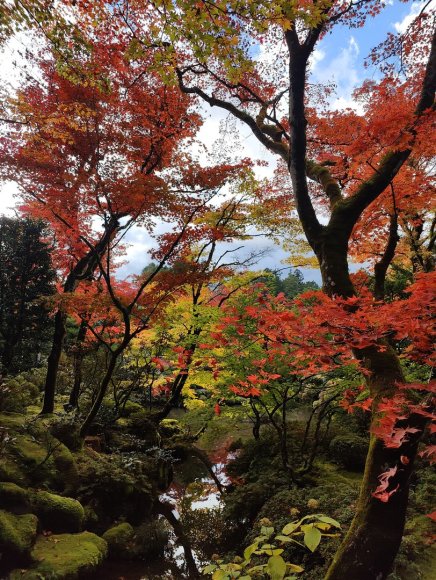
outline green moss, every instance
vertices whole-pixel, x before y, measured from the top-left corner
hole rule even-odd
[[[28,491],[12,482],[0,482],[0,507],[4,508],[27,507],[28,503]]]
[[[139,412],[143,411],[143,406],[140,404],[135,402],[129,401],[125,405],[123,414],[125,417],[129,417],[132,413]]]
[[[82,453],[76,455],[80,478],[79,499],[85,504],[91,505],[96,513],[100,522],[107,522],[106,526],[120,518],[125,519],[134,525],[141,522],[151,511],[153,506],[153,484],[154,478],[152,458],[143,457],[140,462],[135,463],[135,470],[128,467],[123,456],[114,453],[109,456],[97,453],[90,449],[85,449]]]
[[[14,428],[21,427],[24,423],[26,418],[25,415],[20,414],[16,413],[0,413],[0,423],[3,428]]]
[[[129,424],[129,422],[127,418],[123,417],[116,419],[115,426],[117,427],[124,428],[128,426]]]
[[[53,436],[64,444],[70,451],[79,451],[83,445],[83,441],[80,435],[80,425],[76,418],[64,415],[50,422],[50,431]]]
[[[180,423],[175,419],[163,419],[159,425],[159,430],[160,434],[164,437],[169,438],[173,436],[182,434],[183,430]]]
[[[26,414],[29,415],[38,415],[39,412],[40,414],[41,409],[41,405],[30,405],[26,407]]]
[[[47,455],[47,450],[33,438],[27,435],[17,435],[11,446],[14,454],[24,463],[30,468],[35,467],[44,461]]]
[[[79,532],[82,528],[85,515],[83,507],[77,500],[42,491],[33,494],[32,499],[32,506],[35,512],[39,517],[44,528],[56,532]]]
[[[67,447],[49,433],[47,422],[39,421],[27,425],[25,433],[12,433],[13,439],[8,448],[9,462],[15,465],[14,470],[1,479],[23,484],[33,487],[39,487],[46,486],[69,494],[75,490],[78,484],[78,473],[74,457]]]
[[[77,465],[74,457],[68,447],[60,443],[53,453],[54,463],[62,481],[64,494],[70,494],[76,490],[79,483],[79,479]]]
[[[38,519],[33,514],[18,515],[14,515],[0,509],[0,553],[7,554],[11,560],[18,557],[24,557],[29,553],[36,535]]]
[[[53,535],[48,537],[42,536],[38,537],[31,554],[35,564],[26,571],[16,570],[9,575],[10,580],[39,580],[43,578],[53,580],[75,580],[93,572],[102,564],[107,554],[107,544],[103,539],[89,532],[84,532],[80,534],[69,534]]]
[[[117,557],[128,556],[130,551],[129,549],[135,533],[133,528],[129,523],[125,522],[111,528],[104,533],[102,537],[107,542],[110,554]]]
[[[2,457],[2,459],[0,462],[0,480],[5,481],[12,482],[18,484],[22,484],[26,482],[26,477],[22,469],[21,470],[16,461],[9,457]]]

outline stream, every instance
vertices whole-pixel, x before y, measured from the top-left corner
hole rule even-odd
[[[213,510],[221,506],[221,495],[215,482],[205,465],[195,455],[190,458],[174,465],[174,478],[169,488],[160,495],[160,501],[170,507],[173,516],[179,521],[181,512],[203,510]],[[164,556],[148,562],[110,561],[106,562],[92,578],[100,580],[180,580],[191,577],[187,569],[187,560],[184,547],[179,543],[173,529],[165,520],[165,525],[169,535],[169,541],[165,551]],[[222,450],[209,455],[214,474],[222,486],[229,485],[230,480],[226,472],[226,466],[235,457],[235,453]],[[197,569],[201,570],[208,562],[192,548],[191,553]]]

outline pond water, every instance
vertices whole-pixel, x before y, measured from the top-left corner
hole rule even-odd
[[[221,506],[221,495],[213,478],[204,464],[195,456],[175,465],[174,472],[174,480],[168,489],[160,497],[160,501],[171,505],[171,510],[176,519],[180,520],[180,511],[185,510],[212,510]],[[107,562],[92,578],[99,580],[179,580],[192,577],[187,571],[185,549],[179,542],[171,526],[165,522],[169,535],[169,542],[163,557],[151,562]],[[209,456],[215,476],[223,486],[229,485],[230,480],[226,472],[226,465],[235,457],[235,453],[220,450]],[[199,570],[208,563],[192,550],[193,559]]]

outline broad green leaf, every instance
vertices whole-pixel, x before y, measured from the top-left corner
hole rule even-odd
[[[341,528],[341,524],[332,518],[331,518],[327,516],[319,516],[318,520],[319,519],[322,522],[324,522],[329,524],[335,527],[340,528]]]
[[[202,571],[203,574],[208,574],[216,570],[217,566],[213,564],[209,564],[211,565],[207,565]]]
[[[255,543],[246,548],[244,551],[244,559],[249,561],[251,557],[251,556],[257,549],[259,544]]]
[[[319,544],[321,539],[321,533],[319,529],[313,526],[309,527],[311,528],[306,529],[304,536],[304,543],[311,552],[315,551]]]
[[[283,580],[286,573],[286,563],[280,555],[271,556],[268,561],[267,566],[267,570],[270,576],[271,580]]]
[[[274,532],[274,527],[268,527],[262,526],[261,529],[261,534],[267,536],[267,537],[271,536]]]

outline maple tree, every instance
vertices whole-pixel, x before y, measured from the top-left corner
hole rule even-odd
[[[407,203],[397,203],[397,190],[406,197],[414,158],[431,157],[431,118],[436,80],[436,46],[428,15],[423,9],[405,34],[394,36],[371,54],[372,61],[388,65],[381,80],[364,85],[360,93],[365,102],[365,114],[329,114],[310,107],[307,90],[308,62],[319,39],[337,26],[363,26],[384,7],[384,3],[371,0],[356,2],[324,0],[292,3],[280,0],[273,2],[192,2],[163,0],[149,4],[131,1],[112,5],[111,19],[119,18],[141,55],[149,34],[155,34],[158,61],[174,67],[174,78],[183,92],[229,112],[250,128],[255,136],[289,171],[294,201],[305,235],[319,262],[325,295],[352,299],[356,292],[348,270],[349,244],[384,232],[381,258],[377,270],[377,293],[380,298],[387,269],[394,256],[398,208],[407,211]],[[418,432],[412,433],[406,445],[410,462],[391,474],[390,485],[397,489],[388,502],[381,502],[372,494],[386,465],[400,465],[403,449],[386,449],[383,441],[373,435],[368,455],[365,476],[355,519],[327,575],[328,580],[349,576],[366,579],[385,577],[389,571],[401,540],[408,494],[408,485],[422,425]],[[367,383],[373,398],[373,429],[379,420],[378,406],[383,399],[393,400],[404,377],[396,352],[384,336],[376,343],[366,340],[352,341],[353,355],[367,370]],[[279,47],[274,71],[253,56],[262,44]],[[104,17],[105,4],[79,3],[86,11]],[[401,50],[405,80],[396,74],[392,61]],[[358,303],[349,303],[345,310],[358,308]],[[377,213],[378,218],[369,229],[368,224]],[[326,213],[328,217],[325,225],[319,218]]]
[[[34,59],[42,78],[29,80],[10,101],[8,118],[15,122],[2,141],[3,149],[2,170],[5,178],[12,177],[17,181],[25,201],[24,211],[50,221],[56,240],[55,264],[63,274],[62,292],[68,294],[74,292],[82,280],[92,279],[102,257],[116,248],[120,237],[135,223],[151,230],[154,219],[177,220],[184,211],[195,206],[195,189],[201,192],[223,182],[234,169],[228,166],[204,169],[191,162],[177,145],[190,138],[198,128],[198,116],[187,114],[188,101],[176,89],[165,86],[152,69],[146,76],[124,60],[121,52],[110,51],[107,39],[103,36],[93,40],[92,49],[69,62],[67,69],[59,71],[59,60],[44,51]],[[48,364],[43,413],[53,412],[56,378],[65,330],[66,312],[60,308],[56,313],[53,345]],[[96,223],[101,223],[101,233],[96,232]]]

